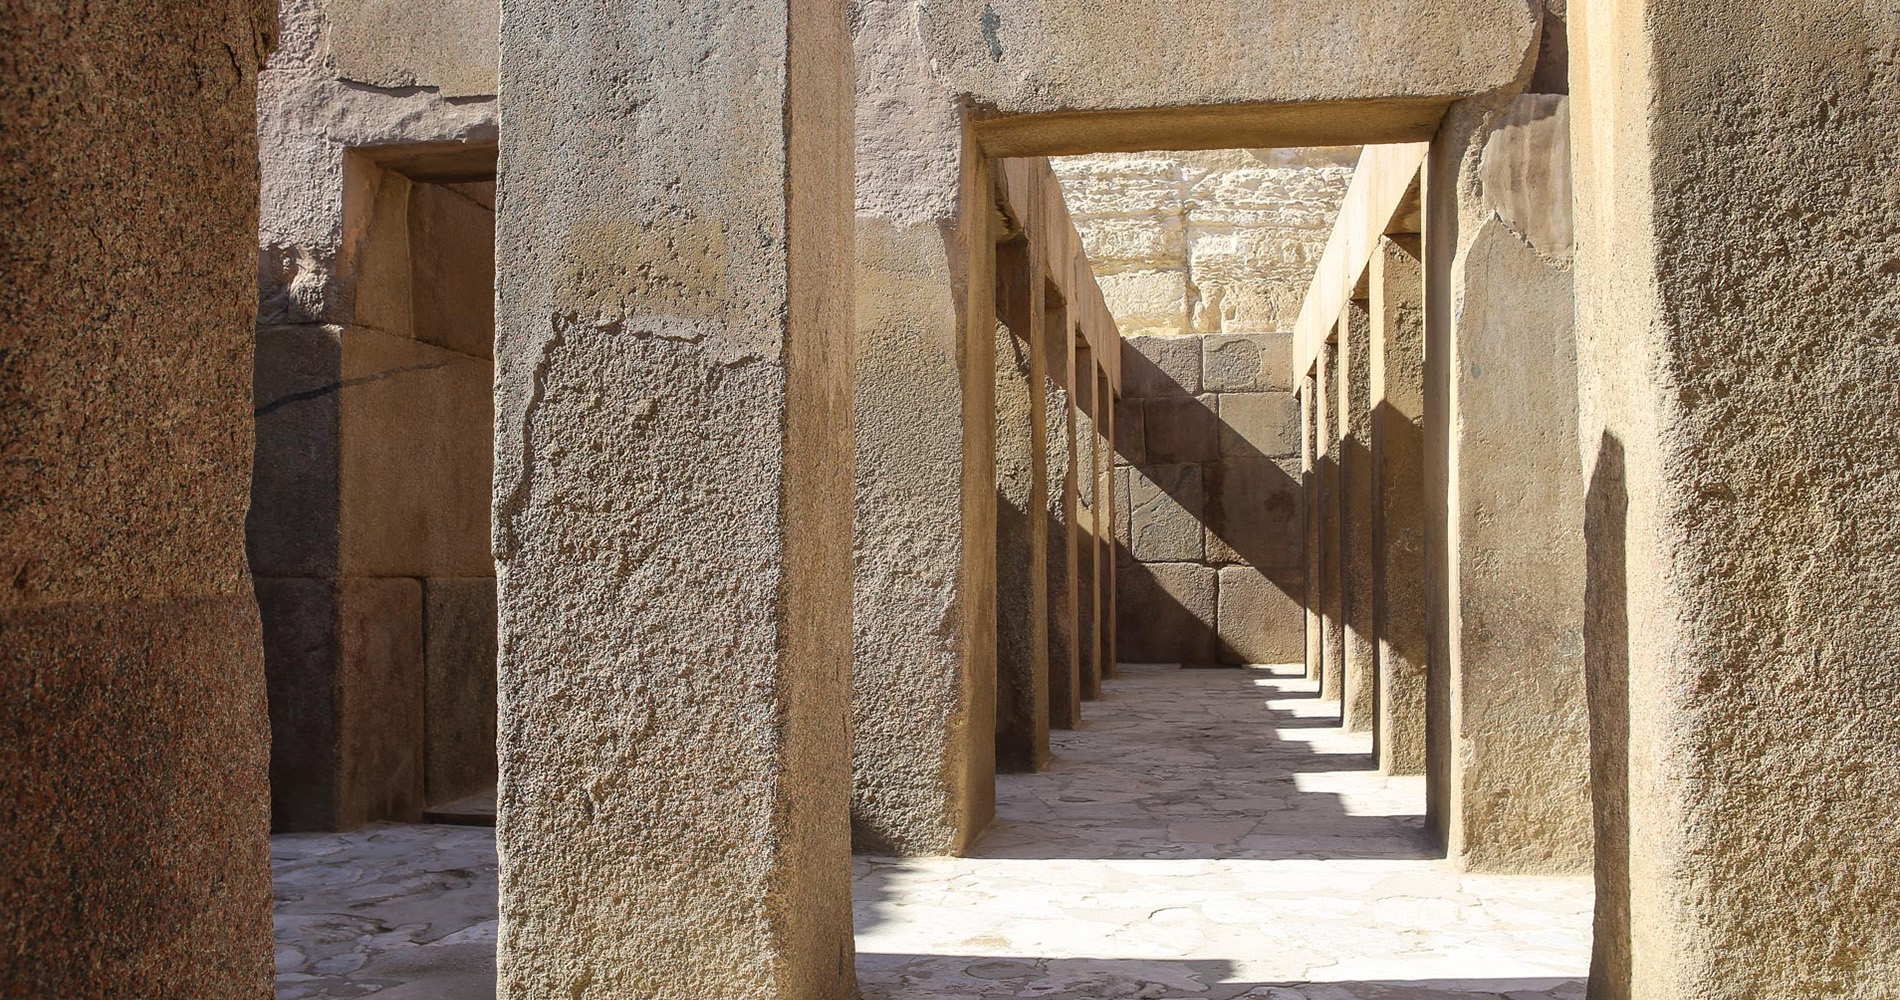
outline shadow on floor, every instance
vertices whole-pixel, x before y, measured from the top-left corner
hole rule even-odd
[[[1304,1000],[1583,1000],[1585,988],[1582,978],[1551,977],[1446,979],[1388,979],[1329,982],[1281,981],[1246,981],[1230,960],[1053,959],[859,953],[858,962],[862,1000],[917,1000],[936,997],[975,998],[1036,998],[1040,1000]]]
[[[999,775],[996,820],[970,853],[974,858],[1119,860],[1183,858],[1242,860],[1313,859],[1430,859],[1444,856],[1425,829],[1423,779],[1377,776],[1369,735],[1340,732],[1337,703],[1317,700],[1317,685],[1291,666],[1203,670],[1123,663],[1079,729],[1052,734],[1053,765],[1043,773]]]

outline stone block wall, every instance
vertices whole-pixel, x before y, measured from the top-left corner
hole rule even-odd
[[[1118,659],[1128,662],[1238,663],[1299,661],[1304,651],[1302,502],[1299,487],[1299,413],[1291,390],[1289,333],[1357,158],[1357,147],[1114,154],[1053,160],[1098,280],[1127,339],[1123,357],[1124,397],[1116,403],[1118,535]]]
[[[1299,413],[1288,383],[1290,350],[1283,334],[1129,338],[1124,348],[1125,397],[1117,402],[1118,606],[1119,659],[1126,662],[1179,662],[1191,665],[1296,662],[1303,652],[1303,539],[1298,447]]]

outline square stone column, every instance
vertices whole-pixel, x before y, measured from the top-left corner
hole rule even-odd
[[[1318,448],[1317,488],[1311,501],[1318,511],[1320,585],[1319,596],[1322,641],[1318,696],[1325,701],[1341,701],[1343,689],[1345,636],[1343,608],[1342,539],[1340,488],[1341,416],[1339,410],[1339,347],[1331,341],[1321,346],[1315,392],[1317,418],[1316,437]]]
[[[1900,593],[1899,327],[1900,117],[1900,14],[1890,5],[1625,1],[1571,6],[1578,316],[1588,561],[1585,649],[1590,692],[1598,890],[1591,998],[1772,997],[1790,1000],[1900,996],[1900,920],[1894,919],[1900,850],[1895,593]]]
[[[1576,353],[1571,314],[1567,117],[1561,95],[1475,98],[1452,107],[1428,159],[1425,207],[1427,277],[1426,407],[1433,494],[1446,502],[1442,523],[1435,516],[1428,544],[1441,585],[1434,588],[1431,717],[1428,808],[1431,826],[1444,837],[1450,857],[1472,871],[1565,872],[1587,869],[1591,856],[1587,719],[1583,679],[1583,498],[1577,450]]]
[[[264,1000],[272,995],[267,713],[261,627],[243,546],[253,455],[251,383],[257,307],[257,75],[277,33],[275,4],[240,0],[170,4],[6,4],[0,70],[0,171],[5,248],[0,273],[0,440],[0,579],[0,802],[5,802],[0,867],[0,995],[25,998]]]
[[[1117,658],[1116,609],[1116,556],[1119,500],[1116,487],[1115,460],[1115,401],[1106,370],[1096,370],[1096,397],[1098,401],[1097,444],[1098,496],[1102,498],[1097,510],[1098,545],[1097,558],[1100,598],[1098,617],[1100,646],[1099,656],[1102,678],[1114,676]]]
[[[580,996],[846,998],[855,995],[848,853],[852,416],[852,70],[843,5],[821,0],[750,6],[519,0],[503,19],[496,414],[493,546],[500,572],[499,997],[514,1000]]]
[[[1046,453],[1044,295],[1046,283],[1027,239],[1020,238],[998,245],[996,267],[996,441],[997,692],[996,767],[1004,771],[1038,771],[1046,767],[1049,755],[1049,628],[1047,608],[1047,458]]]
[[[1316,407],[1317,374],[1308,374],[1300,379],[1299,400],[1301,411],[1301,474],[1300,487],[1303,498],[1304,572],[1303,604],[1305,616],[1304,645],[1304,673],[1307,678],[1318,678],[1322,672],[1324,621],[1320,598],[1322,591],[1322,575],[1320,533],[1320,505],[1314,500],[1318,486],[1318,444],[1317,439],[1318,415]]]
[[[1084,701],[1097,699],[1101,683],[1101,592],[1098,532],[1099,450],[1097,444],[1095,367],[1091,352],[1078,332],[1072,337],[1070,369],[1075,430],[1075,452],[1077,492],[1077,518],[1073,531],[1077,550],[1078,638],[1078,673],[1081,696]]]
[[[940,222],[859,215],[857,267],[861,286],[856,327],[856,480],[854,537],[853,758],[853,837],[858,851],[904,855],[961,854],[993,817],[997,678],[994,238],[995,198],[990,167],[968,139],[949,182],[959,208],[948,244]]]
[[[1368,732],[1375,730],[1378,670],[1378,645],[1374,622],[1374,494],[1371,455],[1372,425],[1369,387],[1371,321],[1363,299],[1348,302],[1338,322],[1338,339],[1340,384],[1337,388],[1340,419],[1339,442],[1340,557],[1343,619],[1342,725],[1347,731]]]
[[[1416,235],[1383,238],[1370,261],[1369,287],[1372,328],[1369,380],[1372,409],[1373,571],[1374,630],[1378,643],[1376,755],[1382,772],[1401,775],[1425,774],[1428,627],[1423,462],[1423,303],[1421,248]]]
[[[1047,566],[1049,697],[1049,721],[1053,728],[1072,729],[1079,723],[1081,710],[1078,557],[1074,535],[1078,514],[1078,489],[1075,458],[1076,416],[1070,388],[1070,359],[1074,338],[1065,305],[1053,290],[1045,287],[1042,328],[1046,359],[1044,412],[1046,447]]]

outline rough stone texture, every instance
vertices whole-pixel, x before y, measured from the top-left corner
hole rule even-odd
[[[1050,304],[1044,326],[1052,369],[1045,379],[1046,492],[1047,524],[1046,591],[1048,603],[1049,724],[1054,729],[1074,728],[1081,719],[1077,607],[1077,566],[1074,533],[1077,515],[1077,488],[1073,455],[1073,410],[1067,386],[1067,355],[1072,343],[1061,304]]]
[[[999,776],[998,822],[965,858],[859,857],[853,864],[859,983],[866,999],[1045,996],[1061,1000],[1581,1000],[1589,946],[1590,884],[1585,878],[1483,875],[1456,872],[1431,856],[1418,820],[1422,780],[1381,776],[1364,767],[1370,741],[1334,728],[1295,670],[1202,671],[1143,666],[1115,678],[1086,730],[1056,735],[1061,764],[1044,773]],[[279,997],[289,1000],[375,996],[414,1000],[484,1000],[492,995],[496,887],[493,842],[485,832],[454,827],[383,825],[348,835],[279,835],[272,842],[278,897]]]
[[[1201,349],[1197,340],[1177,336],[1129,335],[1124,341],[1123,356],[1124,395],[1132,399],[1192,396],[1201,393]],[[1117,322],[1125,322],[1118,313]]]
[[[1142,399],[1117,397],[1115,401],[1113,419],[1116,426],[1115,447],[1115,461],[1118,466],[1146,464],[1144,406]]]
[[[1307,595],[1304,628],[1304,676],[1316,680],[1322,675],[1324,652],[1324,620],[1320,598],[1323,591],[1323,576],[1320,505],[1318,501],[1320,456],[1317,436],[1320,416],[1316,408],[1317,379],[1315,375],[1302,376],[1299,396],[1302,438],[1300,490],[1303,500],[1303,594]]]
[[[1283,332],[1291,329],[1315,260],[1322,249],[1357,156],[1357,147],[1230,150],[1064,157],[1052,161],[1065,187],[1093,270],[1124,333],[1171,337],[1194,333],[1218,336],[1201,384],[1208,391],[1285,389]]]
[[[260,300],[255,378],[256,468],[246,532],[262,608],[272,697],[274,820],[280,829],[333,829],[381,817],[416,818],[426,797],[421,760],[426,751],[419,723],[381,732],[372,721],[429,715],[421,674],[420,601],[346,617],[340,595],[391,580],[491,577],[488,516],[493,451],[494,125],[494,91],[494,6],[455,4],[420,15],[439,30],[428,45],[403,32],[380,33],[396,14],[380,2],[291,0],[283,5],[284,43],[260,78],[263,201],[257,275]],[[437,89],[364,87],[363,59],[415,65],[481,64],[474,87],[452,101]],[[373,648],[405,651],[401,663],[371,664],[341,634],[347,625],[364,637],[401,630],[417,639]],[[360,693],[338,685],[412,674],[398,712],[385,685]],[[492,654],[486,666],[467,656],[455,690],[492,687]],[[397,618],[365,632],[362,617],[383,612]],[[494,759],[491,746],[466,748],[466,760]],[[378,764],[393,753],[403,765],[384,773]]]
[[[1232,664],[1297,664],[1303,653],[1303,595],[1298,585],[1277,581],[1253,566],[1231,565],[1219,568],[1218,595],[1218,655],[1221,662]]]
[[[843,10],[832,4],[668,6],[534,0],[511,5],[503,28],[502,113],[512,128],[500,167],[494,547],[500,574],[500,997],[511,999],[593,996],[843,998],[854,995],[848,879],[852,377],[851,77]]]
[[[422,6],[398,0],[327,0],[325,7],[331,22],[331,55],[338,77],[387,89],[416,87],[436,89],[444,97],[488,96],[496,93],[499,0],[442,0]]]
[[[1892,920],[1900,844],[1892,803],[1900,772],[1890,706],[1900,702],[1894,656],[1899,444],[1895,431],[1900,203],[1892,184],[1900,172],[1900,20],[1890,6],[1845,4],[1820,10],[1754,1],[1723,4],[1594,3],[1573,8],[1580,356],[1590,615],[1584,639],[1590,679],[1600,885],[1591,991],[1606,1000],[1661,996],[1873,999],[1900,989],[1900,924]]]
[[[1046,283],[1039,268],[1034,267],[1026,241],[1020,239],[998,246],[996,267],[995,410],[997,528],[996,533],[996,766],[1006,771],[1039,770],[1048,763],[1049,691],[1047,584],[1046,443],[1042,388],[1046,377],[1045,338],[1041,327]]]
[[[1130,484],[1130,522],[1131,552],[1135,560],[1158,562],[1181,561],[1200,561],[1204,558],[1203,526],[1206,516],[1205,494],[1201,465],[1137,466]]]
[[[264,2],[54,5],[11,1],[0,5],[0,220],[7,235],[0,251],[0,439],[0,570],[8,584],[0,601],[0,790],[6,846],[0,849],[0,995],[133,999],[155,995],[257,1000],[270,996],[267,729],[259,617],[243,561],[242,523],[251,466],[249,383],[255,310],[256,73],[276,37],[274,12]]]
[[[1216,564],[1244,564],[1272,571],[1276,578],[1296,579],[1302,558],[1303,497],[1289,460],[1252,460],[1228,459],[1210,466],[1206,473],[1206,513],[1207,561]]]
[[[425,712],[424,777],[425,801],[435,805],[494,788],[496,777],[496,585],[493,577],[455,578],[436,577],[424,580],[423,653],[425,676],[424,708]]]
[[[1448,554],[1452,565],[1432,568],[1447,585],[1434,589],[1429,771],[1436,777],[1430,810],[1454,860],[1473,870],[1575,871],[1591,864],[1588,725],[1582,659],[1584,582],[1583,491],[1577,454],[1576,347],[1571,325],[1569,247],[1530,244],[1499,220],[1491,187],[1476,184],[1435,186],[1426,208],[1429,258],[1457,263],[1429,272],[1426,357],[1426,395],[1429,495],[1448,498],[1441,524],[1435,515],[1427,551]],[[1568,132],[1542,123],[1563,112],[1560,94],[1474,100],[1453,108],[1434,147],[1429,170],[1446,174],[1502,157],[1556,158]],[[1562,178],[1548,171],[1511,168],[1493,171],[1494,178]],[[1568,193],[1551,189],[1546,196],[1567,204]]]
[[[1194,563],[1134,563],[1125,568],[1117,613],[1123,618],[1120,656],[1124,662],[1139,663],[1175,662],[1206,667],[1217,662],[1217,569]]]
[[[1097,548],[1094,538],[1096,490],[1100,482],[1095,473],[1094,422],[1090,414],[1095,382],[1088,374],[1093,366],[1089,351],[1074,344],[1074,338],[1070,338],[1071,421],[1074,429],[1071,452],[1076,478],[1075,516],[1071,532],[1075,552],[1077,607],[1077,667],[1080,698],[1093,701],[1100,689],[1099,640],[1096,635],[1099,622]]]
[[[1381,771],[1394,774],[1421,774],[1425,772],[1428,626],[1423,481],[1423,367],[1424,363],[1422,266],[1416,237],[1385,238],[1371,262],[1369,277],[1372,326],[1370,377],[1374,517],[1373,594],[1379,670],[1376,746]]]
[[[1161,464],[1204,462],[1219,459],[1220,419],[1216,410],[1218,396],[1204,395],[1157,398],[1146,400],[1144,406],[1145,455],[1150,463]]]
[[[1342,723],[1349,732],[1369,732],[1375,729],[1378,673],[1378,642],[1374,619],[1374,490],[1371,458],[1370,351],[1370,318],[1363,302],[1354,299],[1343,312],[1338,326],[1340,383],[1337,387],[1341,420],[1339,439],[1340,558],[1344,622]]]
[[[1344,666],[1343,586],[1340,561],[1342,534],[1340,492],[1340,418],[1338,345],[1332,341],[1322,346],[1315,385],[1317,459],[1316,486],[1310,501],[1318,511],[1319,591],[1316,603],[1320,609],[1322,633],[1319,694],[1322,700],[1341,701]]]
[[[1297,413],[1291,393],[1277,392],[1231,392],[1218,394],[1218,452],[1222,459],[1239,459],[1284,458],[1297,453]]]
[[[1113,676],[1117,665],[1116,575],[1119,549],[1120,519],[1117,515],[1121,507],[1115,461],[1115,399],[1107,372],[1099,372],[1097,378],[1097,398],[1102,401],[1097,466],[1100,479],[1098,513],[1098,559],[1103,571],[1099,574],[1101,587],[1100,618],[1102,623],[1100,655],[1104,677]]]

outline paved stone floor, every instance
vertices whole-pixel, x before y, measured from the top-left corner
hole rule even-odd
[[[1078,731],[1055,734],[1056,763],[1047,773],[999,778],[998,819],[971,859],[856,859],[859,980],[865,1000],[967,1000],[1010,997],[1070,1000],[1580,1000],[1588,953],[1590,894],[1588,879],[1462,875],[1433,856],[1422,835],[1423,780],[1371,774],[1368,738],[1339,732],[1332,707],[1313,698],[1313,686],[1285,668],[1195,671],[1125,666]],[[275,838],[279,997],[294,1000],[375,995],[381,1000],[477,1000],[492,997],[495,879],[491,833],[474,827],[384,826],[348,835],[286,835]]]

